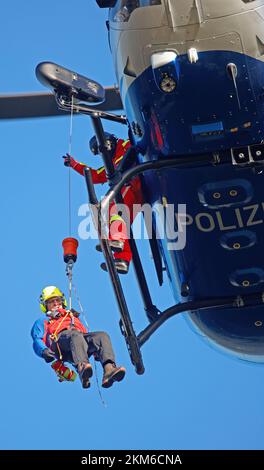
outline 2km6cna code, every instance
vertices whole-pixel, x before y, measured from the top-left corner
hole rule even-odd
[[[158,464],[165,465],[169,464],[173,465],[178,464],[182,464],[179,454],[173,455],[164,454],[154,455],[156,454],[150,455],[142,455],[126,454],[124,464],[130,464],[135,465],[133,464],[146,465],[154,465]]]

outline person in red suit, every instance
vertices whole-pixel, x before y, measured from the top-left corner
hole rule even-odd
[[[127,227],[124,219],[118,210],[114,202],[111,202],[109,210],[109,243],[111,248],[114,253],[115,264],[117,271],[121,274],[126,274],[129,269],[129,264],[132,258],[132,254],[130,248],[127,233]],[[137,214],[141,210],[140,207],[143,203],[143,198],[141,184],[139,177],[134,177],[130,183],[122,188],[121,192],[123,200],[128,212],[129,223],[132,224]],[[114,134],[105,133],[106,138],[105,143],[107,150],[111,152],[112,160],[116,169],[131,145],[129,140],[118,139]],[[69,166],[82,175],[84,175],[84,168],[89,166],[84,163],[78,162],[68,154],[63,157],[65,166]],[[106,172],[104,166],[97,169],[89,168],[91,169],[93,184],[103,184],[107,182]],[[96,137],[94,135],[90,140],[90,150],[95,155],[100,153]],[[105,262],[101,264],[102,270],[107,270]],[[99,245],[98,250],[101,250]]]

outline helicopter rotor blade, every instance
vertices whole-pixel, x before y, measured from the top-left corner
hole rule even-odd
[[[60,110],[57,106],[54,95],[52,93],[42,92],[36,92],[34,93],[27,93],[7,95],[0,95],[0,119],[4,120],[11,119],[32,118],[43,117],[58,116],[68,114],[68,112]],[[123,107],[118,89],[114,87],[105,87],[105,101],[98,105],[93,105],[93,108],[102,111],[111,111],[122,110]]]

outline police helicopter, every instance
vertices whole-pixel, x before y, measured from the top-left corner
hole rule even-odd
[[[21,109],[17,110],[16,97],[5,97],[1,118],[52,115],[71,111],[87,114],[91,117],[105,166],[110,188],[102,201],[98,202],[89,169],[84,171],[90,204],[97,208],[99,214],[97,226],[100,242],[120,312],[120,326],[137,373],[145,372],[140,348],[164,322],[175,315],[184,312],[195,329],[211,343],[241,359],[260,363],[264,363],[264,239],[263,234],[264,212],[263,187],[264,142],[264,75],[264,0],[109,0],[96,0],[100,8],[108,9],[107,32],[119,88],[104,89],[100,84],[56,64],[47,62],[37,65],[37,78],[55,92],[21,97]],[[130,241],[135,271],[148,322],[146,328],[136,335],[130,313],[107,239],[104,235],[104,210],[113,200],[120,201],[120,190],[136,175],[140,176],[144,191],[144,199],[153,207],[150,242],[155,268],[161,286],[165,270],[169,279],[176,304],[161,312],[153,303],[132,231]],[[116,171],[113,165],[106,147],[102,119],[111,120],[127,125],[132,146]],[[164,230],[169,208],[173,208],[171,231]],[[125,116],[111,111],[125,109]],[[180,233],[184,234],[184,243],[179,243]]]

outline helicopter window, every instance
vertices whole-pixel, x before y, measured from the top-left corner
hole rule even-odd
[[[117,1],[114,7],[110,9],[110,21],[117,22],[127,22],[129,19],[132,12],[137,8],[142,7],[146,7],[155,5],[159,5],[161,4],[161,0],[117,0]]]
[[[161,4],[161,0],[140,0],[140,6],[142,7],[156,5]]]

